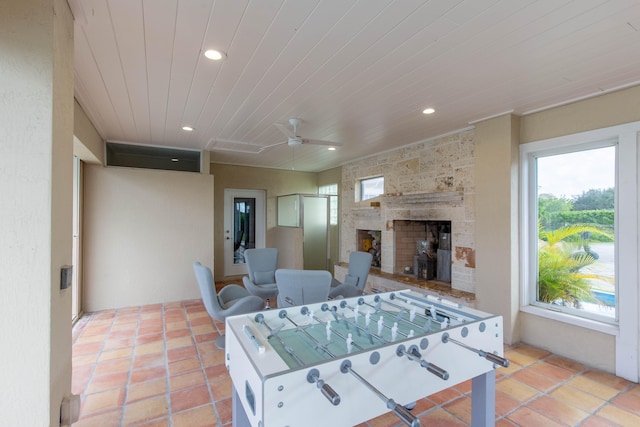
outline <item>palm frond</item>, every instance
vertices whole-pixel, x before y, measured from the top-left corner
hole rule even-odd
[[[582,270],[587,266],[591,265],[598,260],[590,253],[586,251],[580,251],[586,244],[588,240],[581,238],[587,233],[612,237],[608,232],[589,225],[570,225],[553,230],[545,230],[539,223],[538,270],[538,297],[540,301],[551,303],[557,302],[579,306],[581,302],[597,302],[591,291],[592,285],[590,280],[598,280],[611,281],[611,278]]]

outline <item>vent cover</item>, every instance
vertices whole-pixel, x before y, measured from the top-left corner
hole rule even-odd
[[[194,150],[186,150],[180,149],[126,144],[106,142],[106,160],[107,166],[115,166],[178,171],[197,172],[201,172],[201,152]]]

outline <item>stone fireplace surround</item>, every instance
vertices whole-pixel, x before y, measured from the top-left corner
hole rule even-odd
[[[433,194],[389,195],[382,196],[380,206],[375,206],[352,208],[354,219],[355,233],[352,240],[358,240],[357,235],[358,230],[369,229],[381,229],[381,264],[380,268],[382,272],[393,274],[404,274],[404,266],[413,266],[413,256],[417,254],[416,247],[416,241],[424,238],[426,232],[425,227],[427,221],[433,221],[440,225],[452,218],[459,217],[460,213],[455,211],[462,209],[463,195],[459,192],[446,192]],[[451,233],[451,240],[452,253],[460,253],[465,251],[458,248],[456,240],[456,233]],[[452,265],[452,288],[468,291],[468,289],[454,286],[456,282],[455,265]],[[455,230],[456,221],[451,219],[451,230]],[[450,217],[435,217],[435,213],[442,215],[453,215]],[[362,250],[357,247],[358,243],[354,242],[355,250]]]
[[[393,220],[421,220],[451,221],[451,251],[452,265],[450,291],[454,292],[460,291],[473,296],[475,289],[475,135],[473,128],[429,140],[345,164],[342,168],[340,246],[339,260],[348,261],[350,251],[356,250],[356,229],[381,230],[381,266],[379,270],[372,268],[372,275],[378,273],[387,279],[396,278],[401,284],[407,276],[403,274],[397,275]],[[363,201],[356,201],[356,189],[361,178],[383,175],[385,180],[385,195]]]

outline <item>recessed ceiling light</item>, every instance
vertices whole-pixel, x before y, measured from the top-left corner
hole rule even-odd
[[[183,125],[182,130],[186,131],[190,131],[189,132],[194,130],[194,128],[189,126],[184,126]]]
[[[423,110],[423,114],[433,114],[435,111],[435,109],[431,108],[425,108],[427,109]]]
[[[216,50],[206,50],[204,54],[206,58],[216,61],[224,59],[226,56],[223,52]]]
[[[331,151],[335,151],[336,149],[336,147],[328,147],[328,150]]]

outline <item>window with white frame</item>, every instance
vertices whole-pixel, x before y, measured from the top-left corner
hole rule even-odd
[[[521,145],[521,180],[522,302],[521,307],[525,311],[596,329],[607,330],[607,324],[616,326],[625,315],[619,310],[625,306],[624,298],[637,298],[637,273],[622,264],[622,259],[627,257],[627,251],[637,255],[637,203],[638,135],[640,124],[636,124],[593,131]]]
[[[377,177],[367,178],[359,180],[359,200],[362,201],[376,197],[384,194],[384,176],[379,176]]]
[[[322,195],[329,195],[330,225],[338,225],[338,184],[329,184],[331,185],[319,186],[318,193]]]
[[[530,225],[529,283],[536,283],[529,288],[530,300],[534,305],[586,317],[614,322],[616,295],[614,233],[615,200],[616,140],[531,151],[527,157],[530,183],[528,218],[536,220],[536,228]]]

